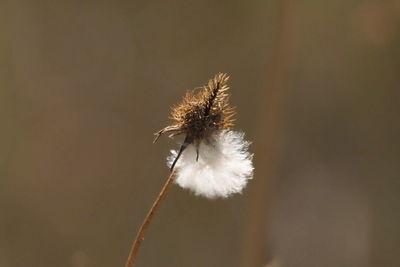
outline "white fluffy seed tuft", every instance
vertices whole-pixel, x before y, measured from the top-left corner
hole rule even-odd
[[[253,178],[253,169],[252,159],[253,155],[248,152],[248,147],[250,142],[244,140],[244,133],[226,130],[216,133],[208,142],[202,141],[199,148],[199,158],[196,162],[196,149],[193,144],[189,145],[184,151],[174,167],[177,174],[175,182],[183,188],[186,188],[192,191],[197,195],[201,195],[210,198],[215,198],[220,197],[225,198],[235,193],[241,193],[249,179]],[[171,155],[166,159],[169,167],[177,155],[177,150],[171,150]]]

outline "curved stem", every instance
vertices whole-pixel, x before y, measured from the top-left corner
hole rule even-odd
[[[143,240],[144,240],[144,236],[157,210],[162,201],[165,197],[171,185],[175,178],[175,172],[173,171],[170,175],[153,204],[143,222],[137,234],[128,257],[125,267],[133,267],[136,259],[137,258],[137,254]]]

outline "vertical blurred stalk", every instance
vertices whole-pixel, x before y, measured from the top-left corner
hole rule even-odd
[[[293,1],[289,0],[279,1],[275,43],[272,52],[274,56],[269,67],[271,79],[269,83],[265,85],[264,95],[258,104],[261,108],[259,115],[255,133],[255,139],[257,143],[255,154],[255,158],[256,172],[254,181],[249,193],[248,212],[244,230],[243,247],[241,262],[241,266],[245,267],[254,266],[264,266],[273,259],[270,241],[267,231],[269,225],[268,214],[270,214],[271,204],[273,197],[275,181],[280,158],[280,146],[283,133],[283,123],[285,107],[285,97],[287,93],[288,77],[293,31],[293,15],[295,11]]]

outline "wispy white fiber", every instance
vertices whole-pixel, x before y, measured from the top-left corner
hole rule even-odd
[[[175,182],[183,188],[189,189],[197,195],[201,195],[210,198],[220,197],[225,198],[235,193],[241,193],[247,183],[253,176],[253,169],[252,159],[253,155],[248,152],[249,142],[244,140],[244,133],[226,130],[215,133],[208,141],[202,141],[199,148],[199,158],[196,162],[196,149],[193,144],[189,145],[184,151],[174,167],[177,174]],[[178,152],[171,149],[171,154],[166,161],[170,167]]]

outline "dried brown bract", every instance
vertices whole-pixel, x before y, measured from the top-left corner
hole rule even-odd
[[[185,148],[190,144],[194,143],[197,149],[197,158],[199,143],[206,139],[218,130],[228,129],[233,126],[235,112],[233,107],[229,107],[229,99],[230,95],[227,92],[229,88],[227,84],[229,77],[227,74],[219,73],[212,79],[208,83],[202,90],[196,93],[194,90],[186,93],[181,103],[176,106],[172,109],[170,118],[174,121],[173,125],[164,128],[155,134],[156,136],[154,143],[163,133],[169,133],[171,137],[178,135],[185,135],[184,141],[176,158],[171,167],[172,170],[176,162]]]

